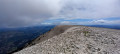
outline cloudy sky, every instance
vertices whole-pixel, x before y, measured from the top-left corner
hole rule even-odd
[[[0,27],[22,27],[27,26],[42,25],[40,24],[45,25],[62,24],[69,25],[67,24],[72,25],[70,24],[79,25],[97,25],[95,24],[100,25],[120,25],[119,22],[120,24],[120,0],[0,0]]]

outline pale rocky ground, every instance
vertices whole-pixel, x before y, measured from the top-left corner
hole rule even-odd
[[[103,28],[88,27],[82,26],[73,26],[67,29],[62,33],[58,35],[53,36],[53,37],[41,42],[30,47],[28,47],[18,52],[14,53],[15,54],[120,54],[120,30],[109,29]]]

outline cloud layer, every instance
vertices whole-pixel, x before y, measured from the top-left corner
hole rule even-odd
[[[54,16],[59,12],[60,8],[61,8],[59,4],[59,0],[0,0],[0,27],[15,27],[28,26],[40,24],[40,22],[41,22],[49,18]]]
[[[62,13],[63,15],[61,16],[65,17],[69,18],[67,17],[72,18],[101,18],[116,17],[120,17],[119,13],[120,15],[120,1],[118,0],[67,0],[65,3],[63,10],[62,8]]]
[[[39,25],[41,22],[46,20],[47,19],[57,19],[61,18],[66,19],[78,19],[76,18],[83,19],[81,18],[88,19],[96,19],[105,18],[116,17],[120,17],[120,0],[0,0],[0,27],[19,27],[26,26]]]

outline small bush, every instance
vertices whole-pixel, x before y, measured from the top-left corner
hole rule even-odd
[[[83,32],[86,37],[88,33],[91,33],[88,31],[83,31]]]

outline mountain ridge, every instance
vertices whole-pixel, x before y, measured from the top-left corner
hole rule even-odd
[[[108,53],[113,54],[111,53],[118,54],[119,54],[120,51],[119,51],[120,31],[120,30],[109,29],[103,28],[89,27],[85,26],[71,25],[61,25],[57,26],[50,31],[41,36],[34,40],[29,44],[26,46],[28,47],[18,52],[14,53],[15,54],[19,54],[23,53],[28,54],[49,54],[47,53],[54,54],[61,54],[59,53],[66,54],[76,54],[74,53],[81,54],[91,54],[89,53],[96,54],[101,54],[99,53],[103,54]],[[105,45],[107,44],[108,46]]]
[[[28,47],[29,47],[43,41],[53,37],[56,35],[58,35],[62,33],[66,30],[71,27],[73,27],[73,25],[59,25],[55,27],[49,31],[42,35],[41,35],[29,43],[26,44],[25,48]],[[79,24],[79,26],[80,26],[80,25]],[[49,35],[49,36],[48,37],[48,35]]]

